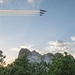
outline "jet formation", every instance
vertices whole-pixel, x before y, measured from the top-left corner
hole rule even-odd
[[[39,10],[0,10],[0,16],[3,15],[27,15],[25,14],[29,15],[27,14],[31,15],[35,14],[33,15],[38,14],[41,16],[44,16],[42,15],[46,13],[44,12],[48,12],[46,11],[41,9]]]
[[[41,16],[46,12],[48,11],[42,10],[40,8],[40,16]]]

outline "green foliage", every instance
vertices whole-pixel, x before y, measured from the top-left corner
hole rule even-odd
[[[2,50],[0,50],[0,66],[4,66],[5,65],[5,61],[4,60],[6,56],[4,56]]]
[[[53,58],[53,63],[51,64],[49,69],[50,69],[49,73],[52,75],[75,75],[75,58],[74,60],[73,56],[69,55],[68,56],[66,52],[64,53],[65,55],[60,54],[60,53],[56,55],[57,56]]]
[[[37,64],[39,63],[33,64],[32,63],[33,67],[32,66],[33,73],[35,75],[47,75],[49,68],[48,69],[48,64],[44,63],[46,62],[40,62],[42,63]]]
[[[15,62],[10,65],[7,66],[8,70],[8,75],[32,75],[31,69],[31,65],[28,61],[27,57],[25,56],[20,58],[19,58],[15,60]]]
[[[60,53],[56,53],[54,58],[52,59],[52,63],[50,64],[46,64],[45,62],[37,63],[34,64],[30,63],[29,62],[27,58],[27,56],[22,57],[15,60],[16,61],[6,67],[1,66],[0,69],[0,75],[75,75],[75,60],[73,56],[69,55],[65,52],[64,55]]]

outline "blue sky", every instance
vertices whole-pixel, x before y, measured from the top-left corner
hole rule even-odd
[[[75,36],[75,28],[74,30],[75,26],[75,0],[27,0],[29,1],[25,0],[0,0],[0,9],[23,9],[28,10],[26,9],[35,10],[43,9],[47,11],[43,16],[39,16],[39,14],[35,15],[18,16],[0,16],[0,49],[3,50],[4,54],[8,57],[16,57],[18,52],[17,52],[14,50],[11,49],[17,48],[16,49],[23,45],[23,46],[27,44],[35,45],[33,46],[35,47],[33,48],[42,50],[45,49],[51,49],[51,48],[56,51],[58,49],[52,48],[55,46],[53,45],[59,46],[55,44],[61,44],[63,45],[63,43],[67,42],[70,43],[71,41],[74,46],[75,38],[74,40]],[[60,41],[55,41],[57,40],[62,40]],[[74,52],[74,51],[75,50],[71,51]],[[51,41],[53,42],[50,42]]]

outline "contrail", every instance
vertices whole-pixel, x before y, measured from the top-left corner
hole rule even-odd
[[[0,10],[0,16],[3,15],[33,15],[41,13],[40,12],[40,10]]]

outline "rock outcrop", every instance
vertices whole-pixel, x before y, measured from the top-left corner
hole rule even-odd
[[[18,58],[19,57],[27,55],[27,57],[30,63],[39,63],[43,61],[43,62],[50,63],[52,62],[52,58],[55,56],[51,53],[49,53],[42,55],[40,54],[34,50],[32,52],[29,50],[25,48],[26,49],[22,48],[19,52]]]

